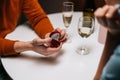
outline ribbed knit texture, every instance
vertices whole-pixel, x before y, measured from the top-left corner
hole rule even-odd
[[[21,13],[24,13],[29,21],[32,27],[38,35],[42,38],[44,38],[45,34],[52,31],[53,29],[53,28],[48,18],[41,7],[37,1],[38,0],[1,0],[0,3],[0,56],[5,56],[9,55],[16,54],[14,50],[14,45],[15,41],[4,39],[7,34],[11,32],[15,29],[19,18]]]

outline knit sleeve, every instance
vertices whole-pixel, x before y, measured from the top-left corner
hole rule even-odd
[[[16,55],[17,54],[14,49],[14,43],[16,42],[11,40],[0,38],[0,56],[5,56]]]
[[[50,22],[50,21],[45,13],[40,5],[37,0],[24,0],[23,3],[23,8],[22,9],[24,10],[22,10],[24,14],[25,14],[29,21],[31,25],[37,34],[42,38],[44,38],[45,34],[51,32],[53,29],[53,27],[51,23]]]

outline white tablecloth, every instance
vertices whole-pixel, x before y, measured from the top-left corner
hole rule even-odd
[[[76,49],[80,46],[81,46],[82,40],[81,40],[82,38],[78,35],[77,31],[77,27],[78,19],[82,14],[79,12],[75,12],[73,16],[72,22],[69,28],[71,30],[70,33],[72,33],[72,42],[70,43],[64,43],[64,44],[60,52],[59,52],[55,54],[60,54],[56,56],[55,55],[49,58],[46,58],[37,53],[30,51],[23,52],[17,57],[12,57],[2,58],[2,61],[5,68],[11,77],[15,80],[93,80],[101,55],[103,47],[103,45],[98,42],[98,38],[99,24],[97,24],[97,20],[95,26],[95,30],[93,34],[89,37],[88,36],[86,44],[89,46],[90,50],[90,54],[86,55],[80,55],[76,53]],[[5,37],[11,39],[15,40],[28,41],[38,37],[28,26],[29,25],[22,25],[18,26],[14,32],[6,36],[8,37]],[[62,17],[62,14],[60,13],[57,13],[53,14],[49,14],[48,16],[50,19],[52,24],[56,27],[64,28]]]

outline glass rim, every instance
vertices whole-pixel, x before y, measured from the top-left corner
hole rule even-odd
[[[62,3],[64,4],[62,5],[67,5],[68,6],[73,5],[74,7],[74,3],[70,1],[66,1]]]

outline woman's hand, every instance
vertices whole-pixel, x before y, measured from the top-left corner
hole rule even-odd
[[[59,32],[61,36],[60,37],[60,42],[64,42],[67,38],[67,35],[65,29],[56,28],[56,29],[52,32],[57,31]],[[50,33],[47,33],[45,37],[46,38],[50,37]]]
[[[62,47],[62,41],[58,47],[53,47],[49,46],[51,45],[51,40],[53,39],[49,38],[42,39],[40,38],[36,38],[38,39],[34,39],[33,41],[24,42],[18,41],[20,42],[15,42],[14,47],[15,52],[18,53],[25,51],[33,51],[41,54],[45,56],[48,56],[55,53],[56,52],[58,52]]]
[[[33,51],[41,54],[45,56],[48,56],[55,53],[56,52],[58,52],[62,47],[62,42],[66,40],[66,31],[64,29],[56,28],[58,29],[54,29],[57,30],[60,34],[61,36],[59,42],[60,42],[59,46],[55,47],[53,47],[53,44],[51,47],[52,42],[51,44],[52,40],[52,38],[50,38],[50,33],[47,33],[45,37],[45,39],[38,38],[36,39],[31,40],[33,41],[24,42],[18,41],[20,42],[15,42],[14,47],[15,52],[18,53],[25,51]]]
[[[47,38],[43,39],[37,38],[38,39],[34,39],[32,42],[33,46],[32,50],[43,55],[48,56],[55,53],[56,52],[58,52],[62,47],[62,43],[59,43],[61,44],[57,47],[51,47],[51,43],[52,39],[51,38]]]
[[[60,42],[64,42],[67,38],[67,35],[65,29],[56,28],[57,31],[60,32],[61,36],[60,38]]]

